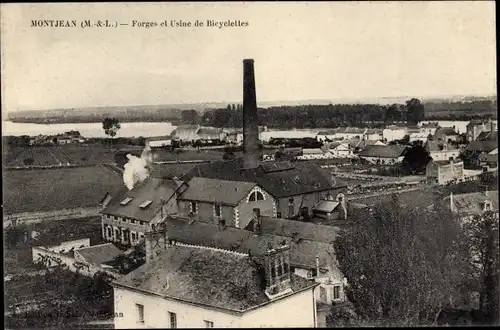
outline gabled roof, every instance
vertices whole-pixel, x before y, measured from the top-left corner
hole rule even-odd
[[[243,312],[249,309],[271,301],[265,293],[257,267],[259,265],[248,256],[228,252],[216,251],[209,249],[180,246],[171,246],[162,253],[155,262],[147,263],[116,281],[115,284],[155,293],[164,297],[177,299],[194,304],[199,304],[232,311]],[[315,286],[314,282],[304,279],[292,274],[291,287],[292,291],[289,295]]]
[[[93,264],[98,266],[112,260],[121,254],[123,252],[111,243],[107,243],[105,244],[98,245],[82,248],[75,251],[82,256],[88,263]]]
[[[208,222],[194,221],[180,217],[170,216],[166,222],[166,226],[169,239],[187,244],[218,248],[243,253],[249,253],[254,256],[261,256],[267,251],[269,243],[274,246],[284,243],[290,244],[291,264],[311,267],[315,267],[315,257],[324,250],[330,251],[332,236],[336,228],[291,220],[287,220],[298,224],[291,223],[282,228],[276,223],[268,222],[258,235],[248,229],[241,229],[233,227],[226,227],[222,230],[213,224]],[[326,267],[328,260],[321,259],[320,267]],[[317,233],[325,228],[330,227],[335,229],[328,229],[323,233]],[[315,229],[311,226],[320,226]],[[308,225],[302,229],[303,224]],[[281,236],[280,233],[286,235],[290,236]],[[317,242],[310,239],[318,239]]]
[[[437,128],[439,127],[439,123],[437,122],[431,122],[427,123],[423,123],[421,126],[423,128]]]
[[[208,136],[215,135],[219,136],[222,131],[222,128],[208,127],[201,126],[197,132],[197,134],[201,136],[204,135]]]
[[[210,163],[198,164],[188,173],[182,179],[187,181],[194,177],[202,177],[233,181],[255,182],[266,191],[274,197],[277,198],[300,195],[307,193],[343,188],[347,186],[345,183],[331,175],[317,165],[309,162],[298,162],[294,163],[284,162],[267,162],[254,169],[244,169],[242,159],[236,159],[232,161],[215,161]],[[283,170],[271,171],[267,171],[266,168],[275,164],[281,164],[283,163],[291,164]]]
[[[458,135],[454,128],[450,127],[441,127],[436,130],[435,135],[440,134],[444,134],[448,136]]]
[[[481,141],[487,140],[490,141],[497,141],[497,134],[496,130],[495,132],[488,131],[486,132],[481,132],[476,139],[476,140]]]
[[[180,200],[202,201],[209,202],[218,202],[227,205],[238,205],[239,202],[246,197],[251,190],[258,185],[254,182],[232,181],[197,177],[193,177],[187,184],[187,188],[179,197]]]
[[[428,152],[432,152],[443,151],[445,143],[444,142],[438,141],[428,140],[425,145],[425,147]],[[458,149],[449,144],[447,144],[447,150],[458,150]]]
[[[392,158],[397,158],[403,155],[406,149],[406,146],[398,145],[389,145],[385,146],[373,145],[369,145],[359,152],[359,156],[365,157],[369,157]]]
[[[294,220],[261,216],[261,222],[260,224],[262,233],[275,235],[292,238],[301,238],[299,239],[328,243],[333,242],[340,230],[340,228],[329,226]]]
[[[131,190],[122,195],[112,199],[101,213],[109,215],[134,219],[147,222],[151,221],[160,210],[162,203],[162,198],[166,202],[172,198],[184,182],[168,179],[150,177],[138,184]],[[142,208],[139,206],[148,200],[152,202],[146,208]],[[132,198],[129,202],[124,205],[121,203],[127,198]]]
[[[464,150],[469,151],[490,152],[496,148],[498,148],[498,142],[496,141],[484,140],[486,141],[473,141],[468,144]]]
[[[334,211],[340,204],[340,202],[336,201],[324,200],[320,200],[313,208],[313,210],[323,212],[330,213]]]

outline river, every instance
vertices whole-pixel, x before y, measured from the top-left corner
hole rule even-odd
[[[79,131],[81,135],[87,138],[102,138],[106,136],[102,127],[102,123],[82,123],[60,124],[46,124],[24,123],[20,123],[8,121],[2,121],[2,136],[13,135],[13,136],[28,135],[33,136],[41,134],[52,135],[66,132],[71,130],[75,130]],[[118,132],[116,137],[141,137],[164,136],[170,134],[176,127],[167,122],[129,122],[120,124],[121,128]]]
[[[41,134],[53,135],[66,132],[72,130],[76,130],[80,132],[82,136],[89,138],[97,137],[98,138],[106,137],[101,123],[85,123],[63,124],[47,124],[19,123],[8,121],[2,121],[2,136],[12,135],[16,136],[25,135],[35,136]],[[117,132],[117,137],[143,137],[164,136],[170,134],[176,127],[167,122],[132,122],[128,123],[121,123],[121,129]],[[292,130],[281,130],[262,132],[262,137],[265,141],[272,137],[276,138],[280,137],[287,138],[315,137],[320,128],[316,129]],[[443,127],[455,127],[458,133],[466,133],[466,125],[470,122],[468,121],[436,121]],[[424,121],[420,123],[426,123],[430,121]]]

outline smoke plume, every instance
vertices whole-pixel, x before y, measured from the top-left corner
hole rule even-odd
[[[150,167],[152,163],[152,155],[150,147],[147,144],[142,153],[140,158],[131,154],[127,154],[128,162],[124,166],[123,180],[128,189],[131,190],[136,184],[141,182],[148,178],[150,174]]]

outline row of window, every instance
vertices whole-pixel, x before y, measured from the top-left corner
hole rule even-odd
[[[105,217],[109,220],[125,222],[126,224],[128,219],[130,221],[128,222],[132,224],[145,225],[146,223],[146,222],[138,220],[133,219],[121,218],[123,217],[109,216],[109,215]]]
[[[257,191],[255,191],[250,194],[248,201],[250,202],[264,200],[264,196],[261,192]],[[193,214],[196,214],[198,210],[197,206],[197,202],[191,200],[190,205],[190,209]],[[219,203],[215,203],[215,215],[219,217],[220,215],[221,217],[221,204]]]
[[[137,319],[139,324],[145,324],[144,311],[144,305],[140,304],[136,304],[137,315]],[[178,327],[177,320],[177,314],[173,312],[168,311],[168,312],[170,327],[171,328],[173,329]],[[209,320],[204,320],[205,329],[206,328],[213,328],[214,326],[214,322]]]

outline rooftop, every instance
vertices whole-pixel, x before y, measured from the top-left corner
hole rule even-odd
[[[342,188],[348,186],[339,179],[332,176],[316,164],[308,162],[298,162],[294,163],[286,162],[267,162],[254,169],[243,169],[242,158],[231,161],[217,161],[209,163],[197,164],[183,179],[187,181],[194,177],[201,177],[233,181],[255,182],[274,197],[278,198],[298,195],[306,193]]]
[[[184,200],[188,200],[212,202],[216,201],[228,205],[237,205],[257,184],[254,182],[232,181],[197,177],[193,177],[187,184],[187,189],[180,195],[179,199]]]
[[[498,148],[498,141],[484,140],[486,141],[473,141],[468,144],[465,149],[467,151],[490,152],[495,149]]]
[[[251,257],[228,252],[216,251],[207,249],[181,246],[171,246],[159,256],[157,261],[148,263],[116,281],[115,285],[121,285],[157,294],[169,298],[178,299],[192,304],[209,306],[217,308],[239,312],[243,312],[249,309],[271,301],[264,292],[263,280],[257,269],[257,264]],[[293,295],[298,292],[315,286],[314,282],[304,279],[292,274],[292,280],[291,284],[292,292],[285,296]]]
[[[166,179],[150,177],[139,183],[131,190],[121,195],[118,195],[109,202],[105,209],[100,212],[104,214],[133,219],[147,222],[151,221],[160,210],[162,203],[162,199],[165,202],[171,199],[175,194],[183,183],[182,181],[178,181],[171,179]],[[148,201],[150,201],[146,207],[139,207]]]
[[[97,245],[78,249],[77,251],[88,263],[92,264],[99,265],[103,264],[112,260],[123,252],[120,250],[111,243],[107,243],[105,244]]]
[[[359,152],[359,156],[369,157],[392,158],[397,158],[403,155],[406,149],[406,146],[398,145],[389,145],[385,146],[375,145],[369,145]]]

